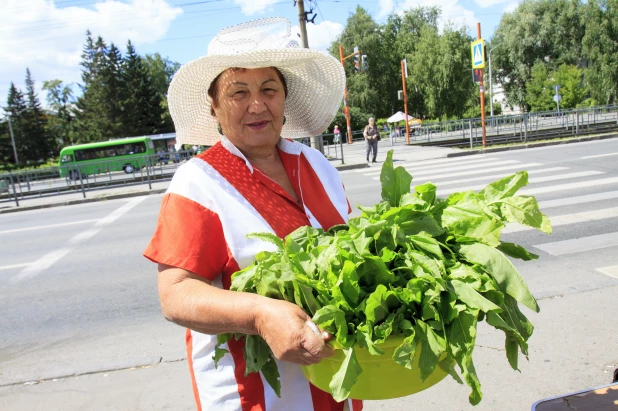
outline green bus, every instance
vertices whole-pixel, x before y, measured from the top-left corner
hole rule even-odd
[[[112,171],[124,171],[129,174],[155,162],[157,158],[151,159],[155,154],[154,144],[149,137],[136,137],[64,147],[59,154],[59,168],[61,177],[68,177],[73,180],[79,179],[80,172],[84,176]]]

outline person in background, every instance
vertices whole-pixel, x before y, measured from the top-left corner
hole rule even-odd
[[[333,132],[334,134],[334,138],[333,140],[335,144],[339,144],[341,141],[341,133],[338,125],[335,125],[334,128]]]
[[[274,251],[273,244],[247,237],[248,233],[267,232],[282,238],[303,225],[326,229],[347,222],[351,210],[338,172],[318,150],[288,139],[319,135],[326,129],[339,109],[345,84],[345,74],[339,60],[315,50],[300,48],[292,35],[290,22],[283,18],[266,18],[224,29],[210,43],[207,55],[182,66],[174,76],[168,92],[169,109],[175,126],[178,144],[195,144],[213,146],[178,168],[163,199],[155,233],[143,254],[158,265],[158,283],[161,308],[165,318],[186,328],[187,353],[197,408],[202,410],[251,411],[279,410],[312,411],[362,410],[362,401],[348,400],[338,403],[328,394],[311,385],[302,374],[301,365],[316,364],[335,352],[326,342],[331,336],[314,332],[310,326],[311,317],[296,304],[253,294],[229,291],[232,274],[250,265],[261,251]],[[280,399],[259,373],[245,374],[244,339],[232,339],[221,347],[229,351],[215,367],[213,357],[218,333],[241,333],[261,336],[273,351],[280,374],[281,394]]]
[[[367,162],[369,163],[371,155],[371,162],[375,164],[377,160],[378,142],[380,140],[379,131],[376,125],[373,117],[370,117],[368,121],[369,123],[365,128],[363,134],[366,141],[366,152]]]

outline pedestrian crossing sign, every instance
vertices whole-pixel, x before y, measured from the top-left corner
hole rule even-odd
[[[472,63],[472,69],[481,69],[485,67],[485,47],[483,38],[478,40],[471,43]]]

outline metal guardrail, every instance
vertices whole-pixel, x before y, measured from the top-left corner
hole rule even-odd
[[[486,133],[487,141],[494,144],[498,141],[509,142],[534,140],[539,135],[544,135],[548,138],[557,137],[585,135],[601,130],[608,131],[618,130],[618,104],[598,107],[542,112],[525,113],[516,115],[495,116],[486,118]],[[424,123],[410,135],[411,144],[434,144],[450,146],[468,146],[472,148],[482,144],[482,126],[480,118],[474,118],[433,123]],[[395,137],[394,142],[400,144],[405,144],[405,138]]]
[[[37,170],[37,178],[33,178],[32,170],[4,173],[0,174],[0,203],[14,201],[18,206],[21,199],[68,193],[81,191],[84,198],[86,197],[86,191],[107,187],[125,185],[143,184],[148,183],[150,189],[152,182],[171,178],[179,165],[193,156],[193,151],[179,151],[172,153],[166,153],[165,158],[160,158],[158,154],[135,157],[131,159],[131,163],[152,164],[141,168],[131,168],[129,172],[121,171],[109,171],[111,163],[117,163],[117,159],[111,159],[83,164],[76,163],[71,167],[77,170],[76,177],[61,177],[59,167],[50,167]],[[84,170],[93,167],[106,171],[100,173],[87,175]]]

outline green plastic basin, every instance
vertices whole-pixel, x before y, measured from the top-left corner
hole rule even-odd
[[[448,373],[437,366],[434,371],[425,381],[421,381],[420,370],[418,366],[421,347],[417,346],[413,362],[414,368],[410,370],[396,363],[392,359],[395,348],[401,344],[404,338],[403,336],[394,336],[389,338],[378,346],[384,351],[384,355],[378,356],[371,355],[366,349],[355,347],[355,354],[363,371],[359,376],[356,384],[352,387],[349,397],[354,399],[367,400],[378,400],[395,398],[410,395],[428,388],[443,380]],[[324,359],[318,364],[301,367],[306,378],[315,386],[326,392],[330,392],[329,384],[333,376],[339,369],[345,357],[343,351],[338,349],[332,357]]]

